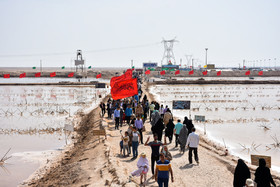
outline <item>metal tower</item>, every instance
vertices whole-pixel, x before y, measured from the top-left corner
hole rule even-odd
[[[164,52],[163,57],[161,63],[163,63],[166,58],[166,64],[168,65],[172,65],[172,61],[175,65],[176,64],[175,57],[173,51],[173,46],[174,42],[178,42],[176,39],[175,41],[176,37],[175,37],[174,39],[170,40],[165,40],[163,37],[162,43],[164,43]]]
[[[80,68],[83,73],[84,69],[84,61],[82,57],[82,51],[81,50],[77,50],[77,59],[75,61],[76,71],[77,73]]]

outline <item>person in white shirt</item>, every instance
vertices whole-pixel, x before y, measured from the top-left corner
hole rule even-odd
[[[195,135],[195,130],[197,129],[193,128],[192,129],[192,133],[189,134],[186,145],[188,146],[189,150],[189,163],[192,164],[192,153],[194,150],[194,155],[195,161],[196,161],[198,165],[199,163],[199,162],[197,150],[199,143],[199,137],[196,133]]]

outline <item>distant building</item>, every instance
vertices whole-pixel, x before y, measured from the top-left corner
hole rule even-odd
[[[205,68],[210,69],[215,69],[215,64],[207,64],[207,67]]]

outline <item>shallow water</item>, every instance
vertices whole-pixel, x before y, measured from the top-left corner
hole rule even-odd
[[[90,86],[6,86],[0,86],[0,157],[2,157],[9,148],[12,148],[8,155],[13,157],[5,163],[5,168],[0,168],[0,182],[1,186],[15,186],[25,179],[37,169],[39,165],[44,163],[46,159],[55,154],[60,152],[65,144],[65,135],[63,129],[65,124],[74,124],[78,122],[71,119],[80,112],[86,112],[92,109],[99,104],[100,100],[108,93],[108,89],[96,89]],[[70,138],[67,139],[69,143]]]
[[[280,148],[274,148],[271,144],[275,143],[271,137],[276,136],[280,142],[280,123],[279,119],[280,109],[280,85],[175,85],[158,85],[151,88],[152,93],[154,93],[163,104],[172,107],[172,100],[187,100],[191,101],[191,110],[173,110],[174,115],[180,117],[183,121],[184,115],[193,119],[195,115],[200,115],[205,116],[206,122],[194,122],[195,126],[204,132],[204,128],[209,138],[214,140],[224,146],[228,147],[232,153],[241,157],[246,160],[250,160],[250,154],[258,154],[272,156],[272,164],[274,170],[280,171]],[[267,126],[270,130],[265,130],[263,126]]]

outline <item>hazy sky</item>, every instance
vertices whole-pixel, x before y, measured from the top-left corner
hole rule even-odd
[[[41,59],[44,66],[70,66],[76,54],[76,49],[82,49],[86,64],[95,67],[126,67],[130,66],[132,58],[136,67],[141,67],[143,62],[161,62],[164,50],[161,38],[170,39],[176,38],[179,42],[174,44],[174,52],[177,63],[182,59],[182,64],[187,64],[185,54],[192,54],[198,64],[205,64],[205,47],[209,48],[208,53],[208,63],[214,63],[218,66],[237,66],[245,58],[251,66],[254,63],[262,66],[270,61],[271,66],[275,66],[275,58],[279,67],[280,65],[280,0],[148,0],[24,0],[0,0],[0,66],[39,66]]]

